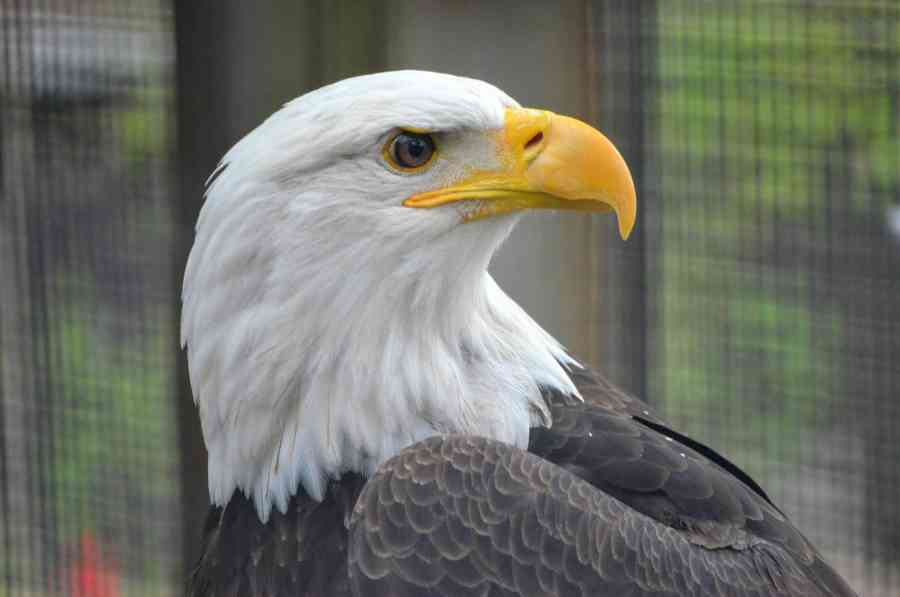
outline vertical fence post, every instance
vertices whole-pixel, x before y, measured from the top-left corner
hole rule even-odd
[[[654,27],[657,7],[655,1],[629,2],[606,1],[594,6],[592,13],[592,33],[598,54],[597,67],[599,124],[620,149],[632,172],[638,195],[638,219],[630,238],[623,244],[611,223],[602,250],[606,257],[601,290],[602,309],[606,323],[601,330],[601,367],[630,392],[648,400],[649,335],[651,331],[651,309],[647,278],[649,253],[647,231],[660,206],[653,195],[653,185],[649,183],[648,149],[652,141],[648,113],[653,101],[651,85],[655,59]]]
[[[216,158],[214,153],[224,147],[226,130],[221,126],[225,103],[214,99],[226,91],[216,73],[206,70],[215,64],[214,56],[221,42],[217,34],[224,21],[224,10],[207,10],[206,2],[192,2],[185,0],[175,4],[176,64],[177,189],[173,194],[173,218],[176,228],[174,232],[173,286],[180,296],[183,270],[193,237],[193,225],[202,203],[202,176]],[[180,576],[185,579],[199,552],[200,532],[208,503],[206,477],[206,455],[199,423],[193,402],[185,357],[176,345],[171,349],[178,351],[175,392],[180,475],[182,552]],[[180,299],[179,308],[175,309],[174,337],[180,338]]]

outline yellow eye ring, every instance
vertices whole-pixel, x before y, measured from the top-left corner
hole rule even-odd
[[[396,170],[408,173],[423,171],[432,164],[438,152],[431,134],[406,130],[402,130],[392,137],[385,145],[383,149],[383,157],[390,166]]]

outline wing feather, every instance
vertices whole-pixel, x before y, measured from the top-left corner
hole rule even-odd
[[[536,455],[488,439],[458,436],[432,438],[408,448],[384,465],[366,486],[351,519],[349,563],[351,583],[357,595],[573,595],[829,595],[811,574],[816,568],[797,558],[784,544],[758,538],[744,546],[711,549],[691,541],[682,531],[642,513],[568,471]],[[412,516],[403,521],[385,513],[421,508],[410,500],[405,485],[436,496],[430,514],[438,525],[428,532],[418,532]],[[420,476],[416,462],[430,462],[428,473]],[[390,548],[397,533],[405,537],[399,550]],[[372,544],[389,546],[387,552],[371,550]]]

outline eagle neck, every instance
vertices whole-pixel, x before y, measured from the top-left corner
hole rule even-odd
[[[486,270],[491,256],[515,221],[467,226],[450,235],[429,239],[420,255],[386,238],[378,248],[353,243],[317,254],[276,253],[262,270],[279,273],[260,280],[245,304],[219,310],[236,316],[218,322],[217,345],[189,342],[197,363],[206,354],[209,365],[193,379],[209,454],[209,489],[214,504],[225,505],[237,488],[252,498],[263,522],[274,507],[284,513],[292,496],[302,489],[314,499],[322,499],[329,481],[351,471],[368,477],[386,460],[407,446],[436,434],[461,433],[479,435],[526,448],[530,426],[548,423],[549,415],[541,394],[542,387],[578,394],[562,364],[572,362],[560,345],[501,290]],[[216,390],[216,400],[205,400],[203,392]],[[227,300],[240,300],[240,293],[231,293]],[[240,347],[223,353],[224,347]]]

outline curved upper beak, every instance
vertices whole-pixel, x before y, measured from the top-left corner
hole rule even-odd
[[[632,177],[624,160],[612,143],[596,129],[578,120],[546,111],[526,109],[507,109],[504,127],[496,136],[500,169],[475,171],[463,181],[448,187],[414,195],[404,202],[404,206],[426,208],[462,201],[475,202],[464,218],[468,221],[523,209],[557,209],[587,211],[616,211],[621,236],[626,240],[634,225],[636,214],[636,195]]]

